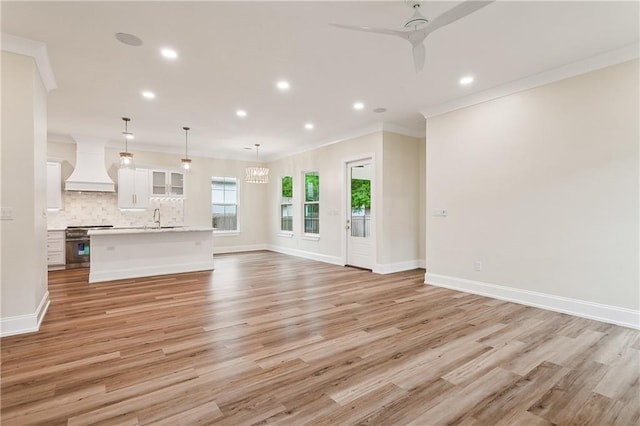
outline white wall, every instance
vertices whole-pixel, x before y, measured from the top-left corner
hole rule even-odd
[[[33,58],[2,51],[2,124],[1,203],[3,208],[13,208],[14,219],[0,222],[1,243],[2,247],[0,293],[0,315],[3,335],[36,330],[48,303],[46,252],[46,92]]]
[[[476,287],[490,292],[494,290],[526,297],[526,291],[554,296],[544,300],[560,302],[557,297],[589,302],[580,306],[597,308],[618,307],[610,312],[632,314],[640,308],[639,281],[639,166],[639,68],[636,60],[427,119],[427,242],[426,246],[427,282],[472,288],[478,283],[496,284],[501,288]],[[431,208],[448,208],[448,217],[431,217]],[[482,261],[482,271],[474,271],[475,261]]]

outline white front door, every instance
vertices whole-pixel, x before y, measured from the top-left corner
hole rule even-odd
[[[347,215],[346,222],[347,257],[346,261],[347,265],[368,269],[372,269],[374,264],[374,240],[373,235],[374,229],[372,196],[373,182],[373,168],[371,159],[347,162],[346,181],[347,207],[346,211]]]

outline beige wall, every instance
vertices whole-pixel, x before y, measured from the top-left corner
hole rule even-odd
[[[426,139],[422,138],[421,137],[419,145],[419,190],[419,219],[418,230],[419,236],[418,257],[421,261],[424,268],[424,264],[426,255]]]
[[[268,243],[279,250],[309,253],[312,257],[340,264],[345,261],[345,225],[346,221],[345,162],[372,157],[374,166],[372,210],[375,245],[375,270],[387,270],[397,267],[406,267],[410,263],[416,266],[421,262],[420,246],[424,247],[424,232],[420,231],[424,218],[424,199],[419,191],[424,188],[424,157],[419,154],[424,151],[424,139],[410,137],[388,132],[376,132],[368,135],[340,142],[278,160],[270,163],[272,179],[269,190],[267,210],[270,216],[268,224]],[[304,171],[318,171],[320,175],[320,239],[316,241],[304,239],[302,228],[302,190],[300,183]],[[294,222],[293,237],[283,236],[279,231],[279,201],[280,181],[283,176],[294,176]]]
[[[0,222],[2,252],[1,265],[1,317],[3,321],[24,315],[33,316],[47,293],[46,236],[46,93],[33,59],[29,57],[2,51],[2,125],[1,206],[13,208],[14,219]]]
[[[424,216],[421,217],[420,195],[421,183],[424,179],[420,174],[421,164],[420,150],[424,140],[388,132],[383,133],[383,207],[382,237],[380,241],[378,252],[378,263],[387,264],[420,260],[419,249],[421,236],[419,223],[424,221]]]
[[[501,98],[432,118],[427,119],[427,236],[426,259],[428,273],[504,286],[636,310],[640,307],[639,282],[639,188],[638,181],[639,129],[638,86],[639,68],[636,60]],[[431,216],[431,208],[448,208],[447,218]],[[474,271],[474,261],[482,261],[482,272]]]

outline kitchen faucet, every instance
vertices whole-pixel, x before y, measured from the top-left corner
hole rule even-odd
[[[161,228],[161,222],[160,213],[160,209],[158,208],[156,208],[153,213],[153,220],[155,224],[156,224],[158,229]],[[157,214],[157,220],[156,217],[156,212]]]

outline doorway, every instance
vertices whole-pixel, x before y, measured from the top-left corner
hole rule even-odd
[[[374,177],[372,159],[366,159],[346,163],[346,192],[347,196],[346,205],[346,265],[367,269],[372,269],[375,262],[374,238],[373,195]]]

